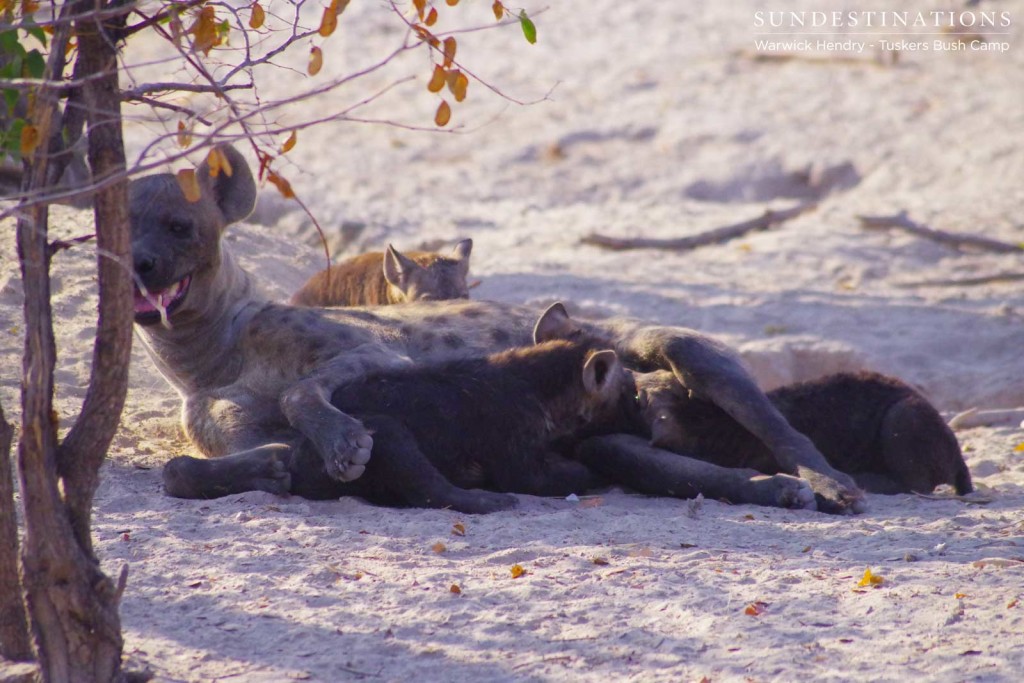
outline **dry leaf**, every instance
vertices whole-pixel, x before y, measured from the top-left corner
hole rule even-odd
[[[496,20],[501,20],[503,16],[505,8],[504,7],[500,0],[495,0],[492,6],[492,10],[495,16]]]
[[[457,522],[452,526],[451,534],[457,536],[465,536],[466,532],[466,528],[463,523]]]
[[[222,37],[218,30],[214,6],[206,6],[201,9],[198,17],[189,30],[193,37],[193,49],[208,55],[211,49],[222,43]]]
[[[452,584],[449,589],[451,593],[458,595],[462,593],[462,591],[460,587],[456,584]]]
[[[446,101],[442,100],[435,114],[435,118],[434,120],[437,126],[442,127],[446,125],[450,121],[451,113],[450,105]]]
[[[294,147],[297,142],[297,132],[293,131],[289,137],[282,146],[280,150],[280,154],[284,154],[290,151]]]
[[[595,497],[582,500],[579,505],[579,508],[583,509],[588,508],[594,508],[599,507],[603,505],[603,498],[599,497]]]
[[[294,198],[295,195],[288,181],[274,171],[268,169],[267,176],[267,180],[276,186],[281,195],[289,199]]]
[[[432,26],[437,22],[438,14],[435,8],[431,8],[430,12],[427,15],[424,20],[425,26]]]
[[[446,0],[447,5],[452,6],[454,6],[458,4],[459,0]]]
[[[417,11],[420,20],[423,20],[426,4],[426,0],[413,0],[413,4]]]
[[[609,562],[607,558],[600,556],[596,556],[592,558],[593,564],[603,566],[609,565]]]
[[[446,552],[447,548],[444,544],[440,542],[436,542],[431,548],[434,553],[440,554]]]
[[[428,91],[433,92],[438,92],[443,88],[446,81],[446,77],[444,69],[440,65],[435,65],[431,78],[427,86]]]
[[[864,573],[861,580],[857,584],[858,587],[875,586],[883,584],[884,580],[884,577],[872,574],[872,573],[869,567]]]
[[[187,201],[191,203],[198,202],[201,197],[200,187],[194,169],[180,169],[176,175],[177,181]]]
[[[459,69],[448,72],[446,79],[448,86],[458,103],[462,101],[466,98],[466,92],[469,82],[467,77]]]
[[[183,121],[179,121],[177,125],[177,142],[181,148],[185,148],[190,147],[192,140],[192,133],[191,128],[187,126]]]
[[[207,161],[209,168],[209,173],[210,177],[216,177],[221,171],[230,178],[233,174],[233,169],[226,155],[220,149],[215,147],[210,150],[207,157]]]
[[[1007,609],[1011,609],[1017,607],[1019,603],[1019,599],[1015,598],[1008,603],[1007,603],[1006,607]]]
[[[38,146],[40,142],[40,137],[37,127],[30,125],[24,125],[21,131],[20,142],[20,153],[23,158],[31,155]]]
[[[448,37],[443,42],[444,67],[447,68],[451,66],[455,58],[457,47],[457,43],[455,37]]]
[[[744,614],[751,616],[760,616],[766,609],[769,604],[761,601],[756,601],[747,605],[744,610]]]
[[[511,575],[513,579],[517,579],[527,574],[527,572],[520,564],[516,564],[511,567]]]
[[[251,7],[251,14],[249,24],[250,28],[257,29],[263,25],[265,21],[265,12],[261,5],[256,1]]]
[[[332,5],[328,7],[324,10],[318,31],[319,35],[326,38],[332,34],[337,27],[338,21],[336,12],[333,2]]]
[[[307,72],[312,76],[316,75],[321,70],[323,63],[323,54],[321,48],[315,46],[311,48]]]

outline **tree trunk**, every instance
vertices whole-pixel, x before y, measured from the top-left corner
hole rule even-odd
[[[18,554],[19,542],[13,494],[13,481],[11,468],[10,453],[13,431],[0,405],[0,657],[12,661],[30,661],[33,655],[27,629],[27,617],[22,596],[21,584],[18,572]]]
[[[120,416],[126,390],[131,334],[131,288],[126,255],[130,252],[126,181],[99,192],[94,204],[98,240],[100,312],[92,376],[83,409],[64,445],[58,449],[52,403],[55,354],[49,284],[48,214],[45,205],[30,206],[20,214],[16,233],[25,293],[25,346],[22,393],[22,436],[19,445],[19,465],[25,514],[25,537],[22,556],[24,589],[40,669],[45,681],[80,682],[112,681],[120,678],[122,642],[118,606],[122,585],[117,587],[101,571],[92,550],[90,530],[91,507],[101,465]],[[99,20],[80,16],[95,10],[106,11],[117,4],[78,0],[63,7],[62,18],[74,17],[82,69],[75,72],[92,79],[83,86],[88,119],[93,180],[125,168],[117,83],[116,43],[111,32],[124,25],[125,13]],[[56,110],[56,93],[45,86],[37,91],[33,119],[42,139],[48,140]],[[49,149],[39,147],[34,154],[26,190],[46,188]],[[63,75],[54,70],[71,28],[66,21],[57,23],[46,78],[59,79]],[[63,479],[63,496],[58,483],[58,473]]]

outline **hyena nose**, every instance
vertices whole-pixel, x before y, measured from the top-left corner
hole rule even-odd
[[[157,261],[155,257],[150,255],[141,255],[135,257],[134,262],[135,271],[140,275],[145,275],[151,272],[155,269]]]

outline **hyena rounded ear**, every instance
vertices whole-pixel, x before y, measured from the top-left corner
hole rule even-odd
[[[396,287],[403,290],[408,283],[410,276],[420,267],[416,262],[402,254],[389,243],[385,254],[383,268],[384,276],[387,282]]]
[[[209,154],[196,171],[198,180],[211,190],[213,197],[227,224],[239,221],[247,217],[254,209],[257,191],[256,185],[250,169],[244,157],[232,145],[223,144],[214,146],[211,151],[218,151],[227,164],[222,163],[215,177],[210,175]]]
[[[616,351],[609,349],[595,352],[588,357],[584,365],[582,378],[585,390],[589,393],[598,393],[603,394],[617,390],[617,379],[622,369]]]
[[[582,329],[570,318],[562,302],[556,302],[545,311],[536,322],[533,333],[534,344],[538,344],[555,339],[570,339]]]

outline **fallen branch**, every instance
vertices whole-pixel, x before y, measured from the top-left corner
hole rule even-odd
[[[817,202],[808,202],[783,210],[767,210],[760,216],[743,222],[717,228],[687,237],[667,239],[641,238],[618,238],[594,233],[582,238],[581,243],[613,250],[625,250],[647,248],[674,250],[690,250],[712,244],[719,244],[753,232],[766,230],[816,208]]]
[[[1024,280],[1024,273],[1020,272],[1007,272],[986,276],[981,276],[955,279],[924,280],[902,283],[898,283],[896,286],[904,288],[917,287],[927,287],[966,286],[981,285],[1002,282],[1011,282]]]
[[[1024,246],[1004,242],[974,235],[953,233],[937,230],[911,220],[907,215],[906,210],[891,216],[857,216],[862,228],[876,230],[886,230],[892,228],[901,229],[914,235],[928,239],[960,249],[965,247],[1000,253],[1017,253],[1024,252]]]

